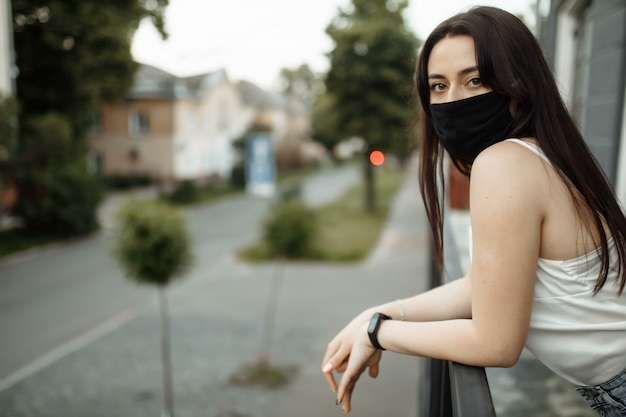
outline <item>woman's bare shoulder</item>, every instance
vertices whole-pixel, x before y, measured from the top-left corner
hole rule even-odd
[[[522,145],[509,141],[502,141],[491,146],[480,153],[474,162],[471,171],[472,179],[478,179],[490,181],[500,181],[504,180],[518,182],[518,181],[525,182],[531,180],[546,180],[548,174],[546,168],[546,163],[541,157]]]
[[[482,152],[476,159],[471,170],[470,198],[488,198],[518,200],[525,206],[532,202],[538,210],[544,209],[550,197],[550,180],[549,169],[543,159],[528,149],[516,143],[505,141],[493,145]]]

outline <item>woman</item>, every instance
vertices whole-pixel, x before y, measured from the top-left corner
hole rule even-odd
[[[434,239],[436,260],[442,265],[442,207],[440,190],[444,148],[456,165],[470,177],[470,215],[472,227],[472,259],[467,276],[422,294],[368,309],[355,318],[330,342],[322,364],[323,374],[346,412],[350,412],[352,392],[361,373],[368,369],[370,376],[376,377],[383,348],[393,352],[449,360],[482,367],[509,367],[515,364],[525,346],[556,373],[573,383],[592,407],[605,416],[626,416],[626,295],[622,295],[626,281],[626,220],[608,182],[589,151],[561,99],[553,77],[536,40],[520,20],[505,11],[489,7],[479,7],[453,17],[439,25],[425,42],[416,67],[416,83],[422,106],[423,130],[420,161],[420,187]],[[333,372],[343,373],[338,385]]]

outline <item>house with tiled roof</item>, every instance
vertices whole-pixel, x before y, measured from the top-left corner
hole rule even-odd
[[[90,143],[96,170],[105,176],[116,175],[146,175],[161,183],[170,183],[187,179],[200,181],[229,178],[233,165],[237,163],[237,152],[232,143],[246,134],[255,123],[271,127],[270,133],[278,155],[282,154],[280,150],[289,149],[300,152],[300,141],[308,136],[310,128],[310,114],[297,106],[298,100],[265,90],[247,81],[231,82],[224,70],[187,77],[178,77],[155,67],[141,64],[136,74],[133,86],[123,104],[102,106]]]
[[[148,65],[140,65],[133,86],[122,104],[102,106],[90,143],[97,171],[104,175],[147,175],[158,181],[168,183],[185,179],[200,180],[215,178],[228,178],[236,155],[231,143],[244,132],[249,121],[245,117],[237,88],[228,78],[224,69],[191,77],[177,77],[162,70]]]

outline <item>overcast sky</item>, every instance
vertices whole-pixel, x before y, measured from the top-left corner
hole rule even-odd
[[[325,55],[332,49],[333,44],[325,32],[325,28],[337,14],[337,8],[350,4],[350,0],[170,0],[166,15],[166,26],[170,36],[166,42],[162,41],[153,26],[147,21],[142,22],[133,39],[132,52],[137,61],[156,66],[178,76],[194,75],[224,68],[232,81],[247,80],[267,89],[274,89],[281,68],[296,68],[306,62],[314,71],[325,72],[328,68],[328,60]],[[425,39],[433,28],[444,19],[477,4],[497,6],[516,14],[523,14],[528,25],[534,25],[534,0],[501,0],[497,1],[463,0],[412,0],[404,15],[407,25],[421,40]]]

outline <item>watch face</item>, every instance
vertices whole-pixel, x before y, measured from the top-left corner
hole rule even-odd
[[[371,334],[376,332],[376,331],[381,319],[381,314],[379,313],[375,313],[370,321],[367,332]]]

